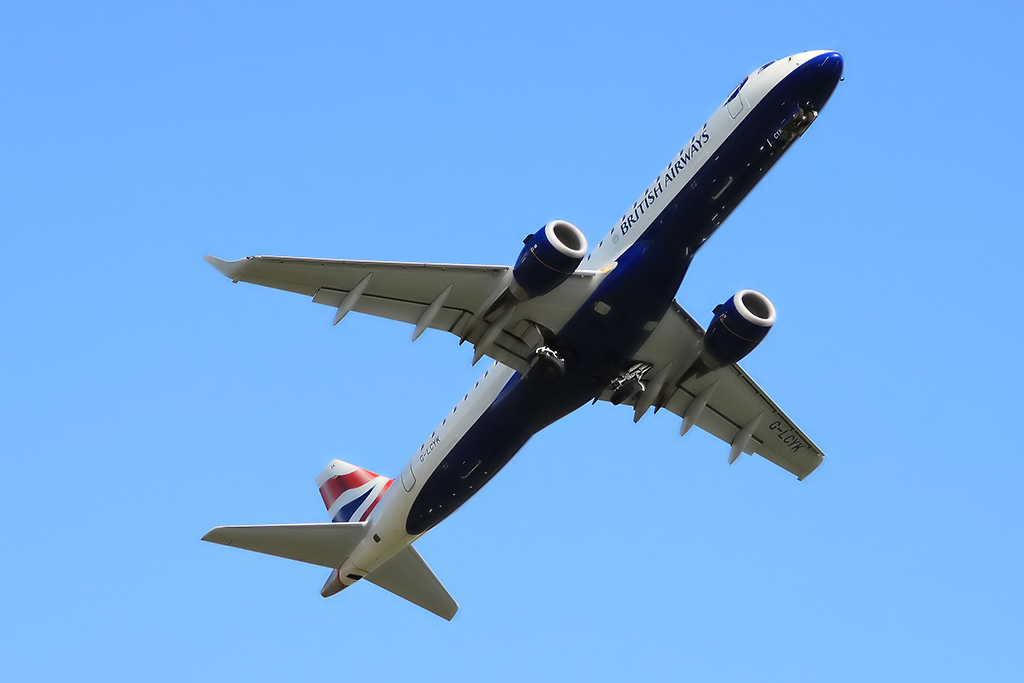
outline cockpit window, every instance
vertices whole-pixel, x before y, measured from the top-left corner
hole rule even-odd
[[[747,82],[748,78],[744,78],[740,85],[734,90],[726,101],[726,105],[727,104],[736,98],[744,84]]]
[[[775,60],[773,60],[761,66],[757,72],[759,74],[763,71],[769,66],[774,63]]]

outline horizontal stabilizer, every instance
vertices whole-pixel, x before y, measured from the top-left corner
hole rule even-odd
[[[368,581],[433,613],[447,620],[451,620],[458,610],[458,605],[447,591],[415,549],[410,544],[388,561],[365,577]]]
[[[261,525],[216,527],[206,534],[202,540],[331,568],[336,568],[342,565],[365,535],[367,523],[363,522],[342,523]]]

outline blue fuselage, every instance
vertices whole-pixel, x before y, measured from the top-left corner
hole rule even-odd
[[[778,136],[800,110],[818,113],[834,90],[842,72],[842,62],[836,53],[826,53],[795,69],[758,100],[740,123],[711,151],[704,163],[618,258],[616,267],[605,277],[585,305],[580,308],[549,344],[566,359],[566,376],[554,380],[536,372],[514,374],[495,399],[430,474],[412,504],[406,523],[406,532],[416,537],[438,524],[473,495],[511,459],[535,433],[596,397],[625,369],[670,305],[696,252],[784,153],[792,141]]]

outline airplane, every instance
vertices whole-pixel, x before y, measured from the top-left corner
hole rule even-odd
[[[815,120],[842,78],[844,59],[835,51],[808,51],[766,63],[741,82],[588,255],[584,233],[566,220],[553,220],[528,237],[513,267],[256,256],[228,262],[208,255],[205,260],[230,279],[298,293],[334,310],[334,325],[353,311],[412,324],[414,341],[428,329],[445,331],[474,346],[474,365],[485,356],[495,361],[392,479],[339,460],[332,460],[315,480],[332,521],[325,523],[215,527],[202,540],[328,567],[331,571],[320,593],[327,598],[364,579],[451,621],[459,607],[411,544],[474,496],[537,432],[590,401],[632,406],[636,422],[652,408],[667,410],[682,419],[681,435],[695,425],[729,444],[729,465],[743,453],[760,455],[803,480],[821,464],[824,454],[737,364],[766,336],[777,316],[773,304],[761,293],[743,289],[718,306],[706,330],[673,299],[695,254],[750,191]]]

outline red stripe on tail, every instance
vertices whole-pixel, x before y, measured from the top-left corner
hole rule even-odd
[[[364,469],[358,468],[352,472],[328,479],[319,489],[324,502],[329,511],[336,500],[346,491],[364,485],[379,476]]]

